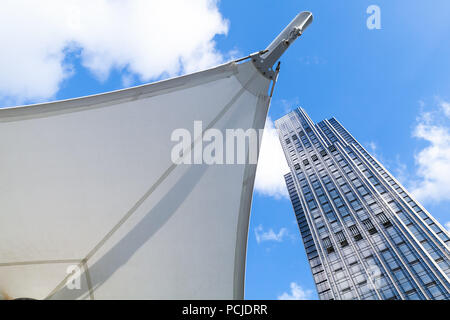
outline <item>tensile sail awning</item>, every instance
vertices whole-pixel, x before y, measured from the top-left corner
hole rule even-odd
[[[206,131],[212,128],[224,133],[228,129],[263,130],[270,101],[270,85],[275,83],[277,72],[272,67],[287,47],[299,36],[312,20],[312,13],[304,12],[299,14],[268,48],[251,56],[203,71],[167,80],[99,95],[35,105],[0,109],[0,293],[4,298],[63,299],[242,299],[244,295],[244,277],[247,235],[256,163],[204,163],[195,150],[204,150]],[[200,136],[194,135],[181,154],[192,159],[178,162],[173,160],[173,133],[180,129],[194,131],[193,126],[200,123],[203,127]],[[250,152],[248,143],[244,152],[247,161]]]

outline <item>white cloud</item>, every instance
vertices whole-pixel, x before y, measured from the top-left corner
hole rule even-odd
[[[450,234],[450,221],[449,221],[445,223],[445,227]]]
[[[364,144],[368,152],[375,158],[380,162],[383,163],[386,161],[382,161],[382,157],[380,153],[378,151],[378,146],[375,141],[371,141]]]
[[[278,300],[310,300],[312,296],[312,290],[304,289],[299,285],[295,282],[291,282],[290,287],[290,293],[286,292],[282,293],[279,297],[278,295]]]
[[[288,194],[284,179],[284,174],[288,173],[289,169],[279,140],[277,131],[274,127],[273,121],[269,118],[267,118],[263,136],[256,174],[255,183],[255,191],[263,195],[270,196],[277,198],[288,197]]]
[[[386,166],[390,162],[385,160],[379,148],[377,143],[373,141],[371,141],[364,144],[368,152],[376,159],[381,163]]]
[[[327,63],[327,60],[317,56],[305,56],[299,58],[299,62],[305,65],[323,65]]]
[[[439,106],[440,110],[429,112],[422,112],[419,118],[413,134],[417,138],[427,141],[429,145],[415,155],[415,159],[417,167],[417,175],[419,179],[411,182],[412,192],[419,201],[426,202],[436,202],[450,200],[450,128],[448,123],[450,119],[450,104],[446,102],[440,102]]]
[[[442,101],[441,100],[440,105],[442,109],[442,110],[447,117],[450,118],[450,102]]]
[[[375,153],[377,148],[377,146],[375,142],[371,141],[372,142],[367,143],[368,148],[371,153]]]
[[[258,244],[265,241],[269,241],[282,242],[284,238],[288,235],[288,230],[285,228],[281,228],[278,233],[275,233],[272,228],[267,231],[264,231],[263,227],[264,226],[260,225],[259,226],[255,228],[255,234],[256,240]]]
[[[2,45],[0,52],[0,100],[18,102],[22,101],[47,99],[55,95],[62,81],[70,76],[74,71],[66,59],[68,52],[79,52],[81,63],[101,80],[106,79],[113,68],[137,75],[141,80],[145,81],[163,76],[169,76],[201,69],[223,62],[224,56],[215,48],[214,35],[228,33],[228,22],[223,18],[218,10],[216,0],[195,0],[190,1],[176,0],[131,0],[127,1],[105,0],[80,1],[74,0],[43,0],[39,1],[25,0],[2,1],[0,13],[0,41]],[[125,78],[123,82],[128,83],[129,78]]]
[[[403,162],[401,160],[399,155],[397,154],[395,158],[395,162],[393,170],[395,175],[395,177],[401,184],[406,185],[408,181],[409,177],[409,174],[407,169],[407,165]]]
[[[283,113],[286,114],[296,109],[297,109],[300,104],[300,102],[299,97],[293,97],[295,98],[285,99],[281,99],[272,104],[274,104],[281,110],[283,110]]]
[[[393,172],[396,179],[405,184],[408,180],[408,175],[407,168],[406,164],[402,162],[399,154],[395,154],[395,160],[388,158],[384,157],[377,143],[373,141],[364,143],[366,149],[372,156],[392,173]]]

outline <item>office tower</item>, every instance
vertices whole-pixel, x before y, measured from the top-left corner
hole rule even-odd
[[[449,250],[450,239],[448,233],[401,185],[382,165],[365,150],[335,118],[314,124],[302,108],[298,108],[275,122],[283,149],[291,171],[285,177],[286,182],[318,293],[320,299],[450,299],[450,273]]]

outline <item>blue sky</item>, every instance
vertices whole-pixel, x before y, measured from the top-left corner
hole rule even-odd
[[[431,4],[425,1],[356,1],[274,1],[246,2],[238,8],[229,2],[221,3],[222,12],[231,22],[229,36],[218,44],[226,49],[239,42],[239,51],[247,53],[264,47],[291,18],[297,11],[308,10],[313,12],[315,20],[308,30],[282,57],[281,73],[269,114],[273,121],[295,107],[302,105],[315,122],[334,116],[362,143],[371,151],[407,186],[419,185],[426,179],[418,174],[419,167],[415,159],[424,149],[430,146],[430,141],[412,136],[425,112],[439,113],[440,103],[450,100],[450,43],[449,39],[450,23],[448,16],[450,5],[449,1],[435,1]],[[256,193],[254,198],[249,236],[246,298],[275,299],[285,292],[292,294],[290,283],[295,282],[305,291],[312,290],[308,297],[317,298],[304,251],[289,201],[285,199],[276,200]],[[443,224],[450,220],[448,211],[449,197],[443,194],[440,198],[424,202],[427,209]],[[369,30],[365,24],[369,15],[365,11],[370,4],[377,4],[381,10],[381,30]],[[254,229],[261,225],[267,233],[271,228],[276,235],[285,227],[288,235],[280,241],[271,240],[256,242]],[[448,142],[439,151],[446,153],[443,175],[448,174]],[[262,23],[250,21],[242,12],[252,12],[248,16],[261,18]],[[439,124],[434,122],[428,126],[445,128],[448,123]],[[436,183],[449,183],[445,180]]]
[[[136,0],[134,7],[117,8],[107,2],[95,0],[93,5],[103,18],[102,22],[81,19],[81,28],[76,13],[83,12],[74,1],[65,2],[54,12],[44,12],[34,8],[20,9],[23,21],[12,14],[19,8],[12,4],[3,7],[2,21],[9,19],[12,32],[0,31],[0,40],[4,45],[0,58],[0,107],[76,97],[123,88],[210,66],[233,57],[237,58],[265,48],[271,41],[298,12],[308,10],[314,13],[314,22],[305,33],[282,57],[281,71],[268,117],[274,120],[296,107],[303,106],[315,122],[334,116],[424,203],[426,208],[443,224],[449,222],[450,184],[450,39],[449,1],[363,0],[333,1],[329,0],[229,1],[205,4],[204,0],[192,8],[160,3],[160,7],[153,7]],[[280,297],[317,298],[309,268],[289,200],[257,189],[254,195],[249,235],[246,286],[246,299],[276,299]],[[369,30],[366,25],[368,5],[377,4],[381,10],[381,30]],[[53,19],[60,12],[68,12],[69,21],[75,20],[68,28],[58,28],[61,21]],[[45,0],[40,7],[56,5],[50,0]],[[144,18],[140,15],[135,12],[145,12]],[[20,61],[31,61],[29,65]]]

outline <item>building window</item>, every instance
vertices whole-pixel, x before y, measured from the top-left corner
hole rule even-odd
[[[434,284],[430,286],[427,286],[427,288],[429,292],[435,300],[441,297],[442,295],[441,289],[436,285]]]
[[[306,158],[305,160],[304,158],[303,163],[305,166],[309,164],[309,162]]]
[[[338,197],[334,199],[334,204],[335,202],[336,207],[338,207],[338,208],[344,205],[343,201],[342,201],[341,197]]]
[[[341,188],[341,189],[343,193],[347,193],[351,191],[351,190],[348,185],[347,183],[346,183],[342,185]],[[349,201],[351,201],[350,199]]]
[[[327,184],[327,188],[329,191],[329,195],[330,193],[331,198],[335,199],[335,198],[339,197],[339,195],[336,190],[331,188],[333,188],[334,187],[332,183]],[[329,189],[333,189],[332,190],[331,190]]]
[[[338,240],[342,247],[344,247],[348,245],[348,243],[345,236],[342,231],[340,231],[336,233],[336,236]]]
[[[359,188],[362,184],[361,182],[358,178],[353,180],[352,181],[355,187]],[[358,190],[359,192],[359,189]]]
[[[358,200],[354,200],[356,201],[352,201],[350,204],[355,211],[359,211],[359,210],[363,209],[363,208],[359,202]]]
[[[323,195],[318,196],[318,199],[321,204],[325,205],[328,201],[325,195],[321,194]],[[324,205],[323,207],[325,212],[327,212],[331,210],[330,206],[328,205],[326,209]]]
[[[345,195],[346,197],[349,202],[356,200],[356,198],[353,192],[349,191],[351,192],[347,192]]]
[[[327,237],[322,240],[323,242],[324,247],[329,255],[331,253],[335,251],[334,250],[333,246],[329,237]]]
[[[358,229],[356,225],[353,225],[349,227],[350,230],[355,240],[358,241],[362,239],[362,237],[359,230]]]
[[[367,189],[363,186],[358,187],[357,189],[361,196],[363,196],[363,197],[367,195],[368,193]]]
[[[389,202],[389,204],[391,207],[393,211],[397,213],[402,211],[401,207],[399,205],[396,201],[392,200],[394,201]]]
[[[331,212],[326,213],[326,215],[329,221],[332,223],[335,221],[336,221],[336,217],[333,211],[329,211]]]
[[[365,227],[371,235],[377,233],[377,231],[370,219],[367,219],[362,221]]]
[[[294,169],[296,170],[300,170],[300,166],[298,163],[294,165]]]
[[[345,183],[345,181],[342,177],[338,177],[336,180],[339,185],[341,185]]]
[[[413,289],[407,292],[406,293],[408,300],[420,300],[420,296],[418,294],[415,289]]]
[[[347,217],[349,215],[349,211],[346,206],[341,206],[343,207],[339,207],[338,210],[340,214],[343,218]]]
[[[383,212],[382,212],[378,214],[377,215],[377,216],[380,222],[383,226],[387,228],[388,227],[392,226],[392,224]]]
[[[285,140],[286,144],[290,144],[290,139],[288,138]]]
[[[310,210],[312,210],[316,208],[317,208],[317,204],[316,204],[315,200],[311,199],[313,200],[308,201],[308,206]]]

